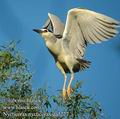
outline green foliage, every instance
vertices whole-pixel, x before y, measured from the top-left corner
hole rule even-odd
[[[0,52],[0,88],[0,97],[1,101],[0,105],[2,108],[2,114],[0,117],[7,119],[5,118],[7,118],[3,113],[4,112],[10,112],[8,113],[17,112],[28,112],[28,110],[15,110],[15,106],[19,106],[26,105],[26,102],[17,102],[17,100],[22,99],[24,100],[31,97],[32,95],[32,89],[30,80],[32,79],[32,76],[28,69],[27,64],[27,60],[22,57],[18,51],[17,53],[15,46],[16,46],[15,42],[11,42],[10,44],[4,47],[1,47]],[[32,103],[29,105],[33,105]],[[11,117],[7,117],[9,118]],[[9,100],[11,101],[8,101]]]
[[[101,115],[101,110],[100,105],[96,102],[94,102],[92,98],[89,96],[87,96],[82,93],[80,93],[81,83],[82,82],[77,82],[70,97],[65,100],[63,98],[61,94],[56,96],[52,95],[48,95],[47,89],[42,89],[40,88],[35,92],[33,94],[31,81],[32,79],[32,75],[30,71],[29,70],[28,61],[20,55],[20,54],[16,49],[16,43],[12,41],[9,45],[2,47],[1,46],[0,53],[0,102],[0,110],[1,112],[0,119],[98,119],[102,118]],[[17,114],[22,114],[18,116]]]

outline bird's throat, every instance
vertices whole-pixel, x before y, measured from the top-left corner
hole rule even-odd
[[[59,55],[60,51],[60,46],[57,45],[56,42],[54,42],[46,41],[46,45],[49,50],[55,55]]]

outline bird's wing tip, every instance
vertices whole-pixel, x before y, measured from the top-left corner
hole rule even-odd
[[[48,14],[49,17],[52,15],[49,11]]]
[[[48,17],[50,14],[50,12],[48,12]]]

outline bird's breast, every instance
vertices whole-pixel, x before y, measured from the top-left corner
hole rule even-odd
[[[67,52],[65,52],[67,51],[63,49],[62,51],[61,49],[61,52],[58,57],[59,58],[57,58],[60,63],[65,63],[68,67],[68,64],[70,68],[72,66],[73,68],[74,64],[76,64],[76,60],[72,54]]]
[[[65,49],[62,48],[60,53],[57,58],[59,61],[59,62],[64,63],[65,63],[67,58],[69,55],[65,50]]]

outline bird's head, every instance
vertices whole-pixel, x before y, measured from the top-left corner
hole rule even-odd
[[[53,37],[54,35],[49,29],[44,28],[40,29],[34,29],[32,30],[36,32],[44,38],[44,40],[47,40]]]

